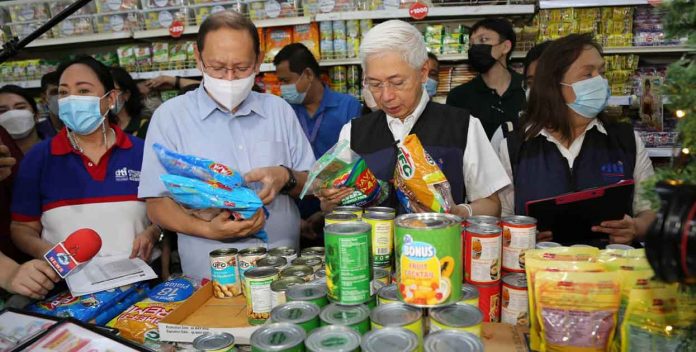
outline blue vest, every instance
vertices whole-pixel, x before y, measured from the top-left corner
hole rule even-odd
[[[463,176],[463,157],[467,142],[469,123],[469,113],[465,110],[437,103],[429,102],[409,134],[416,134],[427,152],[438,164],[447,178],[451,188],[453,199],[457,204],[463,203],[466,198],[466,191]],[[368,167],[378,179],[388,182],[390,186],[390,196],[382,205],[396,208],[401,214],[405,211],[399,204],[395,196],[393,188],[393,178],[396,162],[396,142],[388,126],[386,116],[383,111],[376,111],[353,120],[351,128],[351,149],[357,153],[365,160]]]

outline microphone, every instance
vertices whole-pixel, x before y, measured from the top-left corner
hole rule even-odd
[[[64,241],[57,244],[43,256],[45,259],[61,278],[64,278],[74,271],[80,265],[92,259],[99,251],[102,245],[102,241],[99,235],[92,229],[85,228],[77,230],[69,235]]]

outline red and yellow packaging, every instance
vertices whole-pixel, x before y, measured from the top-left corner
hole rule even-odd
[[[501,283],[499,280],[497,283],[486,285],[473,285],[478,289],[479,295],[479,308],[483,316],[483,322],[500,322],[501,302]]]
[[[663,285],[662,287],[647,289],[635,288],[630,291],[628,303],[620,330],[621,339],[622,343],[617,351],[625,352],[640,351],[677,350],[677,346],[682,342],[684,330],[680,329],[680,325],[689,322],[680,320],[680,309],[689,307],[680,307],[678,298],[677,285]]]
[[[278,27],[276,28],[271,28],[266,30],[265,62],[272,62],[274,58],[283,47],[292,43],[293,41],[293,27]]]
[[[497,226],[487,225],[473,225],[466,228],[464,239],[464,246],[465,280],[469,283],[479,285],[492,284],[500,281],[501,275],[501,257],[502,237],[501,228]]]
[[[320,60],[319,33],[319,28],[317,22],[313,22],[310,24],[303,24],[294,26],[293,35],[293,43],[300,43],[306,46],[317,60]]]

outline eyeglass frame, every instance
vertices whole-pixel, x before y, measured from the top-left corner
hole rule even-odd
[[[234,67],[230,68],[226,67],[221,67],[217,68],[206,65],[201,54],[200,58],[200,62],[204,72],[213,78],[218,79],[224,79],[227,75],[227,73],[231,71],[234,78],[238,79],[250,77],[254,73],[254,69],[255,63],[247,67],[240,71],[240,67]],[[214,75],[207,71],[210,69],[215,70],[222,70],[220,75],[216,73]],[[251,69],[251,73],[242,77],[239,76],[238,73],[244,74]]]

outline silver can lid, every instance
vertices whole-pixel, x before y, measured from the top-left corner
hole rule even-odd
[[[535,248],[538,249],[552,248],[561,247],[561,244],[554,242],[540,242],[536,244]]]
[[[269,256],[270,255],[277,256],[290,256],[296,254],[296,250],[294,248],[286,246],[283,246],[279,247],[273,248],[268,251]]]
[[[492,225],[484,224],[485,225],[474,224],[474,225],[467,227],[466,231],[469,233],[481,235],[492,235],[501,233],[502,229],[500,227],[496,225]]]
[[[478,289],[474,286],[470,284],[466,283],[462,284],[462,296],[460,300],[468,300],[472,299],[477,298],[479,297],[479,293]]]
[[[267,253],[267,251],[265,247],[253,247],[249,248],[246,248],[239,251],[239,255],[243,256],[248,255],[262,255]]]
[[[387,300],[394,301],[398,301],[398,288],[396,284],[393,284],[386,286],[379,289],[378,294],[379,297]]]
[[[352,352],[358,350],[360,347],[361,337],[358,332],[350,328],[342,326],[326,326],[314,330],[307,338],[305,341],[305,346],[309,352]]]
[[[296,301],[297,300],[302,301],[318,299],[327,295],[327,287],[315,284],[302,284],[300,285],[295,285],[289,287],[286,293],[286,297],[290,300]]]
[[[301,252],[301,256],[324,256],[325,252],[325,248],[323,247],[310,247],[303,249]]]
[[[244,276],[248,279],[264,278],[273,276],[279,274],[279,269],[272,267],[256,267],[250,269],[245,272]]]
[[[350,221],[352,222],[336,223],[327,225],[324,230],[325,234],[342,235],[353,235],[367,233],[371,232],[371,225],[363,222],[357,221]]]
[[[372,211],[364,214],[362,218],[364,219],[371,220],[385,220],[387,221],[395,219],[395,213],[389,212],[376,212]]]
[[[387,327],[377,330],[373,330],[367,333],[363,337],[361,347],[363,352],[411,352],[416,350],[418,346],[418,336],[412,331],[402,328]]]
[[[270,287],[272,291],[277,292],[284,291],[288,289],[289,287],[300,284],[304,284],[306,282],[302,278],[294,276],[290,276],[286,277],[283,277],[271,283]]]
[[[407,214],[401,215],[396,218],[396,225],[403,228],[416,229],[436,229],[448,227],[454,224],[460,224],[462,219],[457,216],[452,214],[434,213],[413,213],[411,214]]]
[[[527,216],[519,215],[515,215],[513,216],[509,216],[501,218],[503,222],[515,225],[528,225],[535,224],[538,222],[535,218]]]
[[[364,305],[342,305],[334,303],[331,303],[322,310],[320,315],[320,319],[330,325],[350,326],[364,321],[369,318],[370,314],[369,308]]]
[[[379,305],[372,310],[370,317],[372,322],[373,322],[384,327],[390,326],[391,327],[399,327],[407,325],[422,318],[422,310],[402,303],[392,303],[394,304]]]
[[[395,214],[396,212],[395,208],[380,206],[375,206],[373,207],[369,207],[364,211],[367,213],[391,213]]]
[[[193,347],[198,350],[203,351],[210,351],[217,350],[233,346],[235,341],[234,336],[228,333],[206,333],[197,337],[193,341]]]
[[[442,324],[450,327],[459,328],[474,326],[480,324],[482,321],[483,317],[479,309],[471,305],[458,304],[448,306],[430,309],[429,313],[430,319],[434,320]]]
[[[267,256],[258,260],[256,264],[257,266],[258,267],[267,267],[265,266],[278,268],[283,267],[287,265],[287,259],[281,256]]]
[[[525,274],[521,273],[510,273],[502,277],[502,279],[503,283],[513,287],[521,288],[526,289],[527,287],[527,280]]]
[[[325,217],[326,220],[343,221],[347,222],[350,221],[358,221],[359,217],[355,214],[351,212],[346,212],[342,211],[338,212],[334,211],[334,212],[327,214]]]
[[[315,303],[300,301],[292,301],[279,305],[272,309],[271,314],[271,318],[273,322],[287,322],[297,324],[301,324],[316,318],[320,314],[320,309]]]
[[[257,329],[251,336],[250,340],[253,347],[269,352],[276,352],[285,351],[301,345],[306,337],[306,333],[304,329],[295,324],[287,323],[271,323]]]
[[[317,265],[321,265],[324,261],[320,258],[322,257],[314,256],[303,256],[296,258],[290,263],[293,265],[306,265],[312,267]]]
[[[471,333],[457,330],[440,330],[427,335],[424,341],[424,352],[483,352],[484,350],[483,344],[479,337]]]
[[[305,276],[312,275],[314,271],[313,268],[307,265],[300,265],[294,264],[288,267],[287,267],[281,271],[281,277],[297,277],[304,278]]]
[[[472,224],[478,224],[499,225],[500,223],[500,218],[492,216],[486,215],[473,215],[475,216],[468,217],[466,220],[467,223]]]
[[[357,212],[361,212],[363,211],[361,207],[355,206],[337,206],[336,208],[335,206],[334,212],[352,212],[350,213]]]
[[[222,256],[233,255],[238,253],[238,250],[235,248],[226,248],[224,249],[218,249],[214,250],[209,253],[209,256],[213,257]]]

